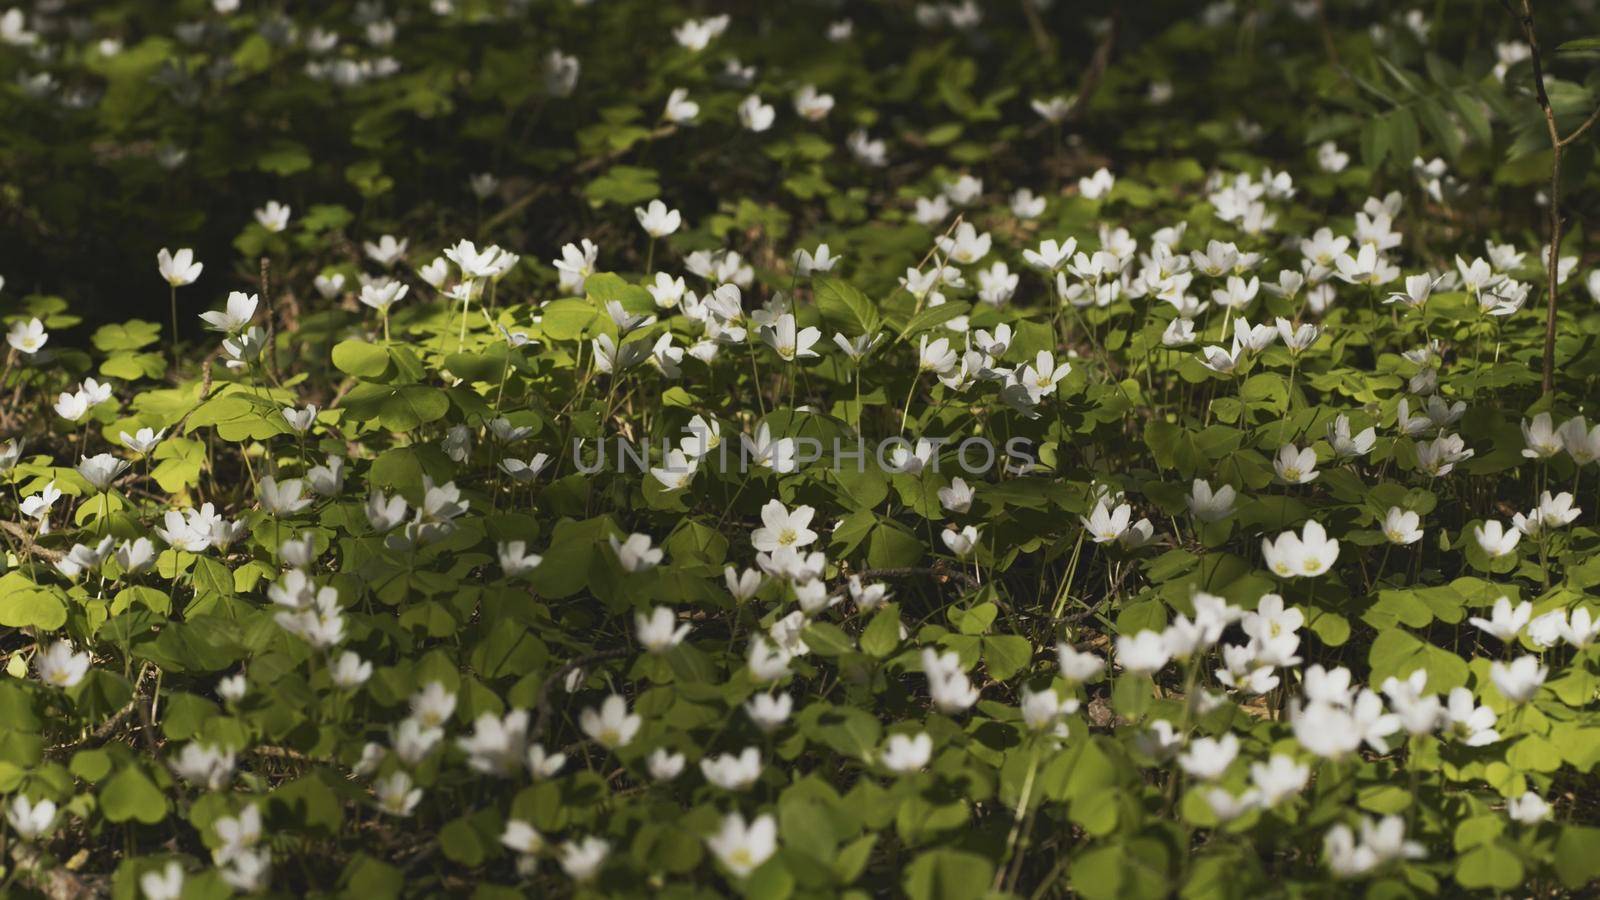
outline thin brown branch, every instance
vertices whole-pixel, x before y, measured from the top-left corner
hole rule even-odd
[[[941,581],[956,581],[968,589],[976,590],[982,587],[981,582],[965,572],[943,566],[931,567],[904,567],[867,569],[857,573],[858,577],[866,579],[893,579],[917,577],[930,577]]]
[[[24,552],[49,562],[53,563],[63,558],[64,554],[58,551],[41,546],[34,541],[33,533],[22,525],[9,521],[0,521],[0,528],[22,541],[21,548]]]
[[[629,656],[632,651],[627,648],[619,648],[611,650],[600,651],[575,658],[560,666],[550,673],[541,685],[535,705],[535,719],[533,728],[530,733],[532,740],[539,740],[545,731],[551,711],[551,697],[554,686],[564,681],[569,674],[593,663]]]
[[[1542,393],[1548,397],[1553,387],[1557,305],[1558,269],[1561,234],[1560,201],[1560,178],[1563,141],[1560,136],[1545,84],[1543,64],[1530,0],[1521,0],[1521,13],[1516,12],[1509,0],[1501,0],[1501,5],[1518,23],[1529,46],[1536,97],[1544,116],[1552,149],[1548,223],[1550,240],[1547,256],[1547,310],[1543,358]],[[1591,124],[1585,123],[1573,137]]]
[[[1116,42],[1120,25],[1120,16],[1117,10],[1113,9],[1106,31],[1098,44],[1088,67],[1081,78],[1079,88],[1067,117],[1067,121],[1073,121],[1084,115],[1088,105],[1097,91],[1103,76],[1109,65]]]
[[[1598,120],[1600,120],[1600,106],[1597,106],[1591,113],[1587,119],[1571,133],[1559,141],[1559,144],[1564,147],[1574,141],[1593,125]]]

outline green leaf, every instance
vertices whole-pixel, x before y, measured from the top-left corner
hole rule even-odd
[[[1027,639],[1016,635],[989,635],[982,638],[984,661],[991,677],[999,681],[1007,680],[1025,668],[1032,658],[1032,647]]]
[[[862,633],[859,641],[861,650],[868,655],[881,659],[891,654],[900,643],[900,633],[901,623],[897,604],[888,604],[877,612]]]
[[[333,347],[332,360],[336,368],[348,374],[365,378],[376,378],[384,374],[390,364],[389,354],[384,347],[362,340],[353,339],[343,341]]]
[[[108,781],[101,790],[99,797],[100,807],[107,820],[118,823],[136,820],[145,824],[156,824],[166,817],[168,810],[168,802],[166,797],[137,764],[129,764]]]
[[[66,623],[67,607],[57,589],[36,585],[20,572],[10,572],[0,578],[0,625],[18,628],[30,626],[51,632]]]
[[[289,141],[278,141],[259,153],[256,158],[256,166],[264,171],[282,176],[292,175],[310,168],[312,160],[310,154],[303,145]]]
[[[1455,877],[1462,887],[1470,889],[1491,888],[1501,890],[1509,890],[1521,884],[1524,877],[1523,867],[1518,855],[1495,842],[1476,847],[1462,855],[1456,862]]]
[[[545,337],[552,340],[578,340],[584,338],[588,328],[598,315],[597,309],[587,300],[573,299],[554,300],[542,307],[540,326]]]
[[[902,334],[902,338],[910,338],[938,327],[969,312],[967,304],[953,301],[925,309],[909,320]]]
[[[831,328],[855,335],[867,335],[876,333],[881,326],[881,319],[872,301],[848,282],[828,276],[816,276],[813,283],[816,302],[823,319]]]
[[[962,851],[947,849],[936,849],[919,855],[906,869],[902,878],[902,887],[912,900],[976,900],[986,895],[994,875],[993,863],[986,857]]]
[[[623,206],[638,204],[660,196],[661,191],[656,170],[626,165],[617,165],[587,184],[584,189],[585,196],[596,205],[609,203]]]

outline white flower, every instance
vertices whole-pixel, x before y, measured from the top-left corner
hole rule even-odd
[[[256,318],[256,307],[262,301],[255,294],[234,290],[227,295],[227,307],[221,312],[201,312],[200,317],[212,331],[220,331],[229,335],[250,324],[250,320]]]
[[[41,682],[58,688],[72,688],[79,684],[87,674],[91,664],[91,656],[88,652],[77,653],[73,651],[71,644],[63,640],[58,640],[36,654],[34,661],[35,670]]]
[[[1336,759],[1355,751],[1362,744],[1363,736],[1350,710],[1327,703],[1313,702],[1294,711],[1292,726],[1296,740],[1308,751],[1321,758]]]
[[[1031,109],[1044,120],[1052,124],[1060,124],[1075,107],[1075,98],[1057,95],[1047,98],[1035,98],[1029,101]]]
[[[497,553],[500,566],[507,577],[516,577],[527,574],[537,568],[543,561],[542,556],[527,552],[526,542],[518,540],[509,542],[501,542],[497,544]]]
[[[258,497],[261,508],[270,514],[276,516],[291,515],[308,507],[314,501],[304,496],[304,485],[300,479],[288,479],[281,483],[271,476],[263,476],[258,485]]]
[[[724,32],[729,22],[728,15],[721,15],[701,20],[689,19],[672,30],[676,42],[682,47],[693,52],[698,52],[708,46],[710,42]]]
[[[1398,507],[1391,507],[1386,514],[1382,528],[1385,538],[1390,542],[1397,545],[1409,545],[1421,539],[1423,532],[1420,527],[1420,515],[1413,511],[1404,510]]]
[[[291,215],[291,208],[275,200],[270,200],[264,206],[257,208],[254,212],[254,218],[267,232],[278,233],[286,229]]]
[[[761,587],[763,580],[762,573],[756,569],[745,569],[742,573],[729,564],[724,571],[724,578],[726,586],[736,602],[743,602],[752,598]]]
[[[1581,650],[1591,645],[1600,634],[1600,617],[1595,617],[1587,606],[1572,610],[1570,621],[1563,619],[1561,623],[1561,637],[1574,647]]]
[[[236,702],[242,699],[247,694],[248,688],[247,680],[243,674],[237,674],[220,679],[216,686],[216,691],[219,697],[229,702]]]
[[[664,748],[656,748],[647,759],[647,766],[652,778],[664,782],[676,779],[683,769],[686,761],[683,754],[670,752]]]
[[[314,423],[319,409],[314,405],[308,405],[304,410],[291,407],[280,410],[285,421],[294,432],[303,434],[309,430]]]
[[[1223,788],[1208,788],[1203,795],[1211,809],[1221,822],[1229,822],[1255,809],[1261,802],[1260,793],[1252,788],[1237,796]]]
[[[1350,158],[1348,154],[1340,151],[1337,145],[1332,141],[1325,141],[1317,148],[1317,162],[1320,169],[1325,172],[1332,174],[1336,174],[1344,170],[1348,163]]]
[[[1328,571],[1337,559],[1339,552],[1338,541],[1328,538],[1322,526],[1313,520],[1305,523],[1301,535],[1297,536],[1292,530],[1280,533],[1275,542],[1264,538],[1262,544],[1263,555],[1268,568],[1281,577],[1318,576]]]
[[[980,531],[975,525],[968,525],[958,530],[951,528],[941,531],[940,536],[942,540],[951,553],[958,557],[965,557],[972,552],[979,542],[980,538]]]
[[[748,668],[753,679],[761,684],[780,680],[789,674],[790,651],[781,646],[773,646],[761,637],[756,637],[750,643],[747,658]]]
[[[73,393],[61,393],[53,407],[59,416],[67,420],[75,423],[84,418],[89,412],[93,404],[90,397],[80,391]]]
[[[812,348],[820,340],[821,333],[819,328],[812,326],[797,330],[797,323],[793,314],[785,313],[766,325],[762,325],[759,332],[762,340],[774,349],[779,357],[787,361],[819,356]]]
[[[1577,465],[1582,466],[1600,460],[1600,424],[1596,424],[1591,430],[1583,416],[1577,416],[1562,425],[1560,431],[1562,442],[1568,454]],[[1594,275],[1600,275],[1599,269]]]
[[[688,622],[678,626],[677,614],[669,607],[653,607],[648,614],[635,612],[636,636],[639,642],[648,652],[659,653],[676,646],[683,641],[692,628]]]
[[[1025,723],[1030,730],[1043,731],[1053,728],[1055,735],[1066,737],[1065,724],[1060,722],[1062,718],[1077,711],[1080,702],[1074,698],[1062,701],[1052,687],[1035,693],[1024,686],[1020,708]]]
[[[592,707],[586,708],[580,713],[580,726],[589,737],[608,749],[617,749],[627,745],[637,733],[643,721],[639,715],[629,713],[627,702],[621,695],[612,694],[606,698],[598,710]]]
[[[48,799],[41,800],[36,804],[20,793],[15,795],[7,811],[7,821],[22,841],[32,841],[49,834],[52,830],[56,818],[57,808],[55,803]]]
[[[250,894],[263,892],[271,881],[271,851],[267,848],[240,848],[231,851],[219,858],[219,873],[225,882],[239,892]]]
[[[179,249],[175,254],[163,247],[158,253],[158,270],[162,277],[173,287],[185,286],[194,282],[200,275],[203,269],[203,264],[194,261],[194,250],[187,248]]]
[[[1310,774],[1310,766],[1296,763],[1290,756],[1275,754],[1265,763],[1252,763],[1250,769],[1252,783],[1259,793],[1263,806],[1271,807],[1300,792],[1308,782]]]
[[[785,694],[756,694],[744,705],[745,711],[761,731],[770,733],[786,722],[793,708],[792,696]]]
[[[568,243],[562,247],[562,259],[552,260],[552,265],[558,272],[561,290],[572,293],[582,292],[588,276],[593,274],[597,259],[599,247],[587,238],[582,238],[579,244]]]
[[[1481,525],[1473,527],[1473,535],[1480,548],[1491,558],[1500,558],[1515,552],[1522,535],[1518,530],[1505,528],[1499,520],[1487,520]]]
[[[519,854],[530,855],[538,853],[545,845],[543,836],[527,822],[517,819],[510,819],[506,823],[500,839],[501,844]]]
[[[119,475],[128,468],[129,462],[120,460],[108,453],[103,453],[90,457],[82,458],[75,470],[97,491],[105,492]]]
[[[747,824],[739,813],[732,813],[725,817],[719,832],[706,839],[707,845],[722,864],[737,877],[744,878],[769,859],[776,852],[777,826],[771,815],[762,815]]]
[[[1537,656],[1520,656],[1509,664],[1501,661],[1492,662],[1490,668],[1490,677],[1495,686],[1506,699],[1515,704],[1523,703],[1532,698],[1544,682],[1549,672],[1548,668],[1540,665]]]
[[[369,661],[364,661],[355,652],[346,650],[339,656],[330,669],[330,678],[336,686],[343,690],[351,690],[360,686],[370,679],[373,671],[373,664]]]
[[[1494,603],[1490,620],[1479,617],[1469,617],[1468,623],[1503,642],[1510,642],[1530,621],[1534,604],[1527,600],[1513,608],[1509,598],[1502,596]]]
[[[1086,682],[1095,676],[1104,668],[1105,660],[1091,653],[1078,651],[1066,643],[1059,643],[1057,647],[1057,655],[1061,676],[1068,681],[1077,682]]]
[[[557,775],[565,763],[567,758],[565,753],[548,753],[542,743],[535,742],[528,747],[526,755],[526,764],[531,777],[535,780],[546,779]]]
[[[157,431],[147,427],[138,428],[136,433],[132,435],[125,431],[121,432],[119,437],[124,446],[136,453],[142,455],[148,455],[166,435],[166,428]]]
[[[1138,732],[1135,737],[1135,743],[1139,750],[1146,755],[1161,761],[1169,759],[1175,755],[1182,746],[1185,739],[1182,733],[1176,731],[1169,721],[1158,719],[1153,722],[1150,729]]]
[[[361,290],[359,299],[362,304],[386,314],[394,304],[405,297],[409,290],[409,285],[385,278],[378,278],[364,285]]]
[[[442,728],[428,726],[414,716],[403,720],[391,728],[390,741],[395,754],[405,765],[414,766],[424,760],[445,737]]]
[[[669,95],[663,113],[663,118],[675,124],[686,125],[694,121],[698,116],[700,109],[699,104],[688,99],[688,90],[683,88],[675,88]]]
[[[420,788],[416,788],[410,776],[405,771],[396,771],[385,777],[378,779],[373,786],[378,803],[378,807],[382,812],[399,817],[409,816],[421,800],[423,792]]]
[[[635,207],[634,213],[642,229],[653,239],[665,237],[674,233],[680,228],[682,221],[680,211],[669,208],[659,199],[651,200],[647,207]]]
[[[233,751],[213,746],[203,746],[195,741],[185,746],[171,766],[185,781],[213,792],[222,790],[232,782],[235,765],[235,755]]]
[[[175,860],[168,862],[163,869],[146,871],[140,878],[139,885],[146,900],[180,900],[183,891],[184,873],[181,863]]]
[[[148,538],[140,537],[135,539],[123,541],[114,552],[114,557],[125,575],[137,574],[145,570],[154,562],[156,555],[154,545]]]
[[[374,490],[370,495],[364,509],[369,523],[374,530],[380,534],[391,530],[403,522],[407,515],[407,502],[399,495],[387,499],[380,491]]]
[[[1207,522],[1217,522],[1233,514],[1237,491],[1230,485],[1225,484],[1214,491],[1207,481],[1197,479],[1193,481],[1191,493],[1186,501],[1191,512],[1197,519]]]
[[[1539,794],[1533,791],[1527,791],[1519,797],[1513,798],[1507,802],[1507,814],[1511,819],[1525,825],[1535,825],[1549,818],[1551,814],[1551,807]]]
[[[722,754],[715,757],[708,756],[700,760],[700,767],[706,780],[715,786],[728,791],[742,791],[748,789],[760,777],[762,765],[759,749],[747,746],[737,757],[731,754]]]
[[[1179,755],[1178,762],[1187,774],[1208,781],[1220,777],[1238,755],[1239,741],[1238,736],[1230,732],[1223,735],[1220,740],[1207,737],[1199,738],[1190,744],[1188,751]]]
[[[564,842],[560,847],[559,861],[564,871],[575,881],[585,882],[593,879],[602,867],[610,849],[610,844],[603,839],[593,836],[587,836],[580,840]]]
[[[677,308],[682,300],[687,289],[684,280],[681,276],[675,279],[663,272],[657,272],[654,277],[654,283],[646,285],[646,290],[650,293],[658,308],[663,310]]]
[[[646,571],[658,565],[664,557],[664,550],[654,547],[650,536],[640,533],[629,534],[625,541],[620,541],[614,536],[609,537],[609,542],[620,564],[625,571],[631,573]]]
[[[818,92],[814,85],[804,84],[796,92],[793,99],[794,110],[801,117],[814,122],[824,120],[834,107],[835,101],[832,95]]]
[[[989,253],[992,243],[991,235],[987,233],[979,234],[971,223],[962,221],[956,228],[952,235],[941,235],[936,240],[936,245],[952,261],[964,265],[978,262]]]
[[[1118,540],[1130,528],[1132,511],[1128,504],[1119,504],[1114,511],[1108,508],[1107,503],[1103,500],[1096,504],[1090,515],[1086,517],[1080,516],[1080,520],[1092,539],[1096,543],[1108,543]]]
[[[1319,474],[1316,470],[1316,456],[1314,450],[1310,447],[1303,449],[1296,448],[1293,444],[1287,444],[1281,447],[1274,461],[1274,467],[1280,480],[1288,484],[1304,484],[1315,480]]]
[[[949,511],[959,514],[969,512],[974,495],[972,487],[960,477],[955,477],[950,485],[939,489],[937,493],[943,508]]]
[[[1042,242],[1037,250],[1024,249],[1022,255],[1025,262],[1031,267],[1047,272],[1055,272],[1076,252],[1077,244],[1075,239],[1069,238],[1059,243],[1053,239],[1048,239]]]
[[[923,668],[928,681],[930,695],[936,708],[948,715],[959,713],[972,706],[977,700],[979,692],[961,668],[958,656],[953,651],[941,654],[930,648],[925,648],[922,653]]]
[[[1554,496],[1547,490],[1541,494],[1539,505],[1526,516],[1520,513],[1514,514],[1513,521],[1516,530],[1528,536],[1537,538],[1546,528],[1562,528],[1574,521],[1583,510],[1573,506],[1574,498],[1569,492],[1562,492]]]
[[[405,239],[396,239],[394,235],[384,234],[375,242],[364,242],[363,247],[365,253],[370,259],[387,268],[403,257],[408,249],[409,241]]]
[[[56,486],[53,480],[46,484],[38,494],[31,495],[23,499],[20,505],[20,511],[26,517],[35,519],[40,521],[39,529],[41,534],[49,532],[49,524],[48,517],[52,506],[63,494]]]
[[[1037,196],[1030,190],[1026,188],[1020,188],[1009,196],[1009,208],[1014,216],[1022,220],[1031,220],[1040,217],[1045,211],[1047,204],[1047,199],[1041,196]]]
[[[425,728],[433,728],[441,725],[450,718],[457,705],[456,694],[437,681],[429,681],[423,689],[411,697],[410,704],[411,714],[419,724]]]
[[[1487,705],[1477,706],[1470,690],[1464,687],[1456,687],[1449,693],[1444,712],[1445,723],[1451,735],[1468,746],[1482,746],[1499,741],[1500,737],[1496,730],[1497,716]]]
[[[1096,170],[1091,176],[1079,179],[1078,186],[1080,195],[1091,200],[1098,200],[1109,194],[1115,184],[1115,178],[1105,167]]]
[[[1540,412],[1532,421],[1522,420],[1521,428],[1526,446],[1521,452],[1524,457],[1537,459],[1550,458],[1560,453],[1564,448],[1562,433],[1553,426],[1549,412]]]
[[[25,322],[19,321],[13,324],[7,334],[7,344],[24,355],[33,355],[43,348],[50,337],[38,317]]]
[[[812,544],[817,538],[817,534],[808,527],[814,516],[815,511],[811,506],[801,505],[791,512],[777,499],[768,502],[760,511],[764,525],[752,532],[752,544],[757,551],[771,552],[783,547],[801,548]]]
[[[808,277],[819,272],[823,273],[830,272],[839,261],[839,256],[832,255],[829,245],[825,243],[820,243],[814,253],[805,249],[797,249],[794,255],[796,274],[800,277]]]
[[[764,103],[758,94],[751,94],[744,98],[737,108],[737,114],[742,126],[750,131],[759,133],[768,130],[772,125],[775,119],[775,110],[773,106]]]
[[[1405,840],[1405,821],[1398,816],[1389,815],[1376,822],[1363,818],[1361,824],[1362,844],[1371,850],[1379,865],[1397,859],[1419,859],[1426,856],[1422,846],[1416,842]]]
[[[932,749],[932,737],[925,733],[918,733],[914,735],[896,734],[887,737],[885,749],[879,753],[879,762],[890,771],[903,774],[918,771],[925,768],[931,757]]]
[[[515,773],[524,763],[529,715],[526,710],[512,710],[500,718],[489,712],[481,713],[474,722],[474,734],[457,740],[458,747],[467,754],[469,767],[475,771],[504,777]]]
[[[983,180],[963,172],[956,180],[945,185],[944,194],[952,202],[961,206],[969,206],[976,202],[983,194]]]
[[[1168,648],[1161,632],[1150,630],[1142,630],[1133,636],[1119,635],[1116,641],[1116,657],[1123,667],[1129,671],[1139,673],[1152,673],[1164,667],[1170,658]]]

